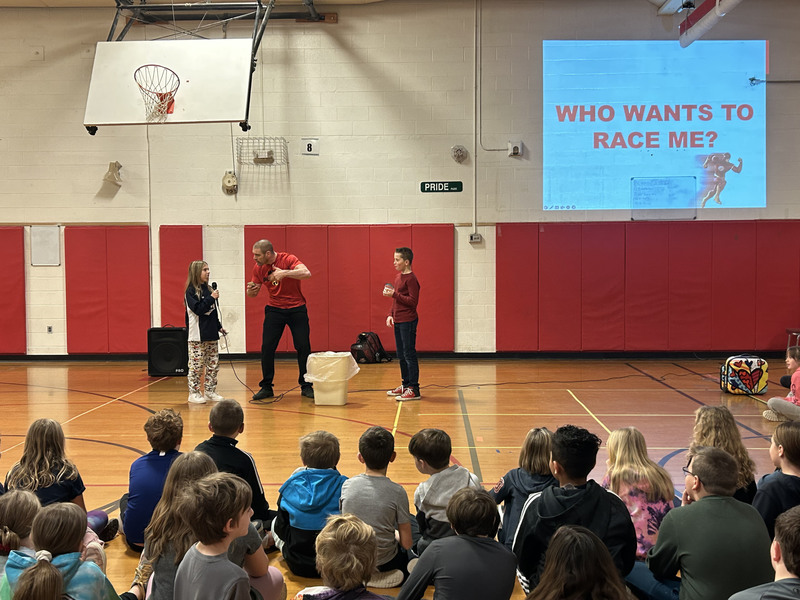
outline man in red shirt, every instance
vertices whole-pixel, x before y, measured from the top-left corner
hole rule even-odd
[[[272,243],[263,239],[254,244],[253,255],[255,262],[251,281],[247,283],[246,293],[248,297],[256,297],[264,285],[268,292],[262,334],[262,378],[259,391],[253,395],[254,401],[273,397],[274,360],[276,350],[285,328],[288,324],[292,335],[294,347],[298,354],[299,381],[302,397],[315,398],[312,384],[304,380],[307,360],[311,352],[309,323],[305,299],[301,290],[301,280],[311,278],[311,272],[296,256],[283,252],[275,252]]]

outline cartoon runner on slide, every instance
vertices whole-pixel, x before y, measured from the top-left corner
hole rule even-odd
[[[731,154],[727,153],[722,154],[716,153],[708,155],[703,164],[703,168],[711,169],[712,173],[712,179],[710,188],[701,202],[701,208],[705,207],[707,201],[713,196],[716,203],[721,205],[720,195],[726,184],[726,173],[731,170],[736,173],[741,173],[742,169],[742,159],[738,157],[738,165],[734,165],[730,162]]]

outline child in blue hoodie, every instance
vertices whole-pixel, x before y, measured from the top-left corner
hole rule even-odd
[[[300,455],[304,466],[296,470],[279,490],[278,514],[273,522],[272,533],[277,546],[291,571],[300,577],[320,578],[316,566],[315,540],[325,525],[328,516],[339,513],[339,502],[342,485],[347,478],[336,470],[340,456],[339,439],[328,431],[317,431],[300,437]]]
[[[48,584],[54,574],[61,578],[63,587],[63,596],[59,592],[58,596],[77,600],[120,600],[110,582],[95,563],[81,561],[80,551],[86,530],[87,514],[76,504],[66,502],[53,504],[42,509],[34,519],[31,532],[37,554],[33,557],[15,550],[10,553],[3,578],[0,582],[0,599],[9,600],[13,597],[46,599],[52,596],[48,594]],[[136,597],[127,592],[122,598]]]

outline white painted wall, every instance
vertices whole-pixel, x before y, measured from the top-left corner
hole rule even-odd
[[[498,222],[572,220],[626,220],[624,211],[561,214],[541,211],[541,43],[543,39],[675,39],[679,17],[658,17],[654,6],[644,0],[389,0],[376,4],[324,7],[339,14],[337,26],[273,20],[264,38],[254,79],[250,136],[283,136],[289,141],[289,168],[239,168],[239,195],[226,197],[219,188],[224,171],[235,167],[233,148],[242,131],[232,124],[106,127],[89,137],[82,124],[95,43],[105,40],[115,11],[111,9],[0,9],[0,224],[145,223],[151,226],[154,325],[160,325],[158,227],[163,224],[203,224],[206,256],[223,293],[223,320],[231,333],[231,351],[243,352],[242,227],[246,224],[341,223],[456,223],[456,351],[494,351],[494,224]],[[768,204],[767,209],[713,212],[713,218],[800,218],[798,156],[800,152],[800,88],[796,83],[768,86]],[[752,0],[737,7],[706,38],[711,39],[770,39],[770,79],[800,80],[800,43],[795,30],[800,18],[800,3],[795,0]],[[28,267],[27,280],[29,354],[65,354],[63,267]],[[463,180],[463,194],[419,194],[420,180]],[[479,123],[473,118],[476,20],[480,21]],[[101,181],[110,160],[123,164],[121,188]],[[485,243],[476,247],[467,243],[473,217],[473,196]],[[169,33],[160,27],[134,27],[127,39],[154,39]],[[319,157],[300,156],[301,137],[320,138]],[[507,158],[506,141],[521,138],[526,151],[522,159]],[[454,144],[467,146],[471,158],[460,166],[449,157]],[[231,24],[228,37],[248,36],[251,28]]]

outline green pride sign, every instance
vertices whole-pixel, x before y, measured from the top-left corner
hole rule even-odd
[[[450,181],[448,182],[420,182],[420,191],[423,193],[452,192],[463,192],[463,181]]]

